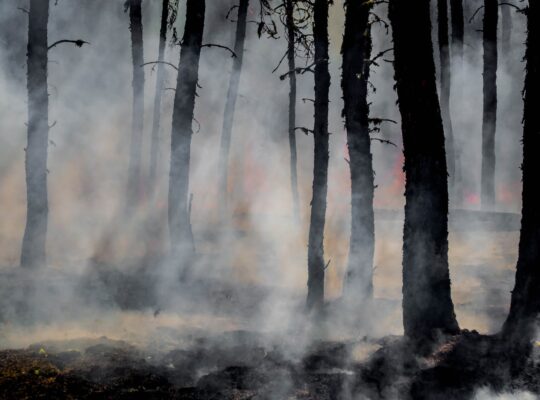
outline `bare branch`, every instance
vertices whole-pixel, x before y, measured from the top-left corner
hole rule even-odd
[[[177,68],[174,64],[164,61],[150,61],[152,62],[147,62],[139,66],[143,67],[147,65],[156,64],[164,64],[170,66],[176,70],[178,71],[178,66]]]
[[[235,52],[233,50],[226,46],[217,44],[205,44],[201,45],[201,48],[206,47],[210,48],[211,47],[216,47],[224,49],[230,52],[232,58],[236,58],[237,56]]]
[[[484,8],[484,6],[480,6],[473,14],[469,20],[468,22],[471,23],[474,19],[479,11]]]
[[[63,39],[55,42],[47,48],[50,50],[56,46],[63,43],[70,43],[74,44],[78,47],[82,47],[85,44],[91,44],[88,42],[80,39],[76,40],[73,40]]]
[[[397,145],[389,140],[382,139],[378,138],[369,138],[373,141],[377,141],[384,144],[388,144],[393,146],[397,148]]]
[[[314,133],[314,130],[309,129],[304,127],[295,127],[294,129],[295,131],[298,130],[302,131],[304,134],[308,135],[310,133]]]

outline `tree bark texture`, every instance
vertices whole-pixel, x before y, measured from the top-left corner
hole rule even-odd
[[[540,2],[531,0],[527,11],[528,27],[528,34],[526,52],[526,72],[524,96],[524,109],[523,158],[522,169],[523,173],[522,216],[515,286],[512,292],[510,312],[503,328],[503,333],[509,337],[511,342],[518,346],[529,344],[535,337],[535,330],[540,310],[540,293],[538,289],[540,285],[540,192],[538,188],[538,174],[540,170],[540,158],[537,154],[540,150],[540,118],[538,114],[540,107],[540,26],[538,22],[540,18]]]
[[[368,83],[370,72],[370,62],[372,47],[369,19],[373,4],[362,0],[351,0],[346,3],[345,31],[342,48],[343,62],[342,85],[344,104],[344,110],[351,179],[351,230],[348,265],[344,283],[344,296],[358,303],[373,297],[373,264],[375,235],[374,234],[374,211],[373,207],[374,191],[374,174],[372,160],[369,122]]]
[[[417,340],[429,340],[439,333],[455,333],[459,330],[452,304],[448,260],[448,196],[444,133],[436,87],[435,68],[431,38],[430,6],[428,0],[405,2],[401,0],[389,0],[389,14],[393,31],[395,62],[395,77],[402,123],[402,132],[404,148],[406,183],[405,192],[406,196],[403,253],[403,315],[405,336]]]
[[[193,258],[194,248],[189,212],[189,176],[192,129],[201,50],[204,27],[205,7],[205,0],[187,0],[186,11],[186,23],[181,48],[173,110],[171,142],[171,152],[168,209],[171,251],[174,262],[178,262],[183,274],[188,269]]]
[[[313,29],[315,50],[315,78],[314,131],[314,160],[313,189],[308,244],[308,285],[307,308],[318,310],[322,307],[324,300],[324,285],[325,267],[323,242],[327,201],[329,149],[328,114],[330,77],[328,66],[328,49],[329,45],[328,32],[328,19],[329,5],[328,0],[315,0],[314,7],[314,25]]]
[[[27,213],[21,253],[21,267],[35,268],[46,265],[46,242],[48,217],[47,165],[49,128],[48,121],[48,89],[47,85],[48,63],[48,36],[49,0],[30,0],[27,54],[28,125],[25,163],[27,198]]]

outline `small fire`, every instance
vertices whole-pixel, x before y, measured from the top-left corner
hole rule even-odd
[[[480,196],[478,193],[473,192],[465,194],[464,199],[465,197],[465,204],[470,205],[479,205],[480,203]]]

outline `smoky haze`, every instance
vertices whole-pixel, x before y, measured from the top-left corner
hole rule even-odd
[[[270,342],[287,343],[292,353],[302,351],[315,338],[353,338],[401,333],[401,257],[404,195],[403,154],[391,51],[377,61],[371,76],[371,117],[390,119],[372,136],[394,144],[372,141],[375,177],[376,238],[374,288],[378,308],[364,318],[364,324],[351,326],[345,315],[333,315],[329,326],[307,335],[302,315],[307,282],[307,239],[313,167],[313,137],[297,131],[298,165],[301,224],[294,224],[289,177],[289,153],[287,131],[288,82],[278,77],[286,72],[286,62],[272,74],[287,48],[281,25],[278,39],[257,36],[258,2],[250,4],[243,67],[234,121],[229,168],[229,190],[233,229],[218,228],[218,157],[222,121],[232,59],[228,51],[216,47],[202,48],[191,155],[190,190],[192,197],[191,221],[198,258],[193,269],[196,284],[177,287],[173,265],[158,258],[168,250],[167,203],[171,126],[176,70],[167,66],[162,105],[158,163],[158,187],[155,198],[143,198],[143,207],[127,219],[119,219],[125,206],[132,108],[132,63],[128,13],[124,13],[123,0],[60,0],[50,6],[49,41],[80,38],[91,43],[80,48],[70,45],[57,46],[49,52],[50,141],[48,158],[49,222],[47,245],[48,266],[27,279],[18,269],[26,210],[24,167],[27,111],[25,62],[28,18],[26,0],[6,0],[0,4],[0,270],[17,282],[14,289],[3,283],[0,347],[23,347],[40,340],[100,335],[156,347],[190,346],[187,334],[213,334],[241,329],[270,333]],[[480,164],[482,108],[482,53],[481,14],[468,24],[477,2],[467,10],[464,65],[452,65],[451,116],[464,179],[464,198],[450,200],[450,272],[457,317],[462,327],[488,333],[498,330],[506,314],[514,277],[519,225],[487,230],[483,223],[455,217],[454,208],[476,210],[480,207]],[[337,0],[330,9],[330,162],[325,244],[327,299],[339,299],[349,249],[351,189],[340,83],[342,61],[340,52],[344,22],[343,1]],[[511,51],[500,56],[498,74],[499,97],[496,142],[496,207],[493,211],[519,213],[521,202],[521,132],[524,37],[524,17],[514,12]],[[208,0],[203,42],[233,47],[235,23],[224,18],[233,2],[228,0]],[[143,0],[144,62],[157,61],[161,1]],[[143,178],[148,175],[156,69],[145,65],[145,104],[142,164]],[[297,127],[313,128],[313,74],[298,75]],[[392,47],[391,36],[383,24],[373,24],[374,55]],[[167,44],[165,61],[178,65],[179,45]],[[181,0],[175,25],[180,37],[184,27],[185,3]],[[378,5],[374,11],[386,20],[386,5]],[[29,296],[31,307],[22,300]],[[298,59],[299,66],[310,62]]]

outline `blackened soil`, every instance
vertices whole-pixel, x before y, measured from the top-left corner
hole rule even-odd
[[[35,344],[25,349],[0,351],[0,398],[5,399],[241,399],[422,399],[471,399],[478,388],[489,388],[495,392],[518,391],[525,390],[540,394],[540,353],[535,346],[530,357],[521,359],[509,353],[499,339],[465,331],[460,335],[444,339],[423,357],[417,357],[408,343],[399,337],[390,337],[378,341],[379,348],[366,360],[358,361],[352,356],[354,343],[322,342],[310,346],[302,357],[292,358],[277,348],[265,348],[256,340],[245,340],[221,347],[216,342],[201,340],[188,349],[180,349],[161,354],[150,354],[125,342],[102,338],[95,340],[81,340],[63,345]],[[235,337],[250,337],[245,331]]]

